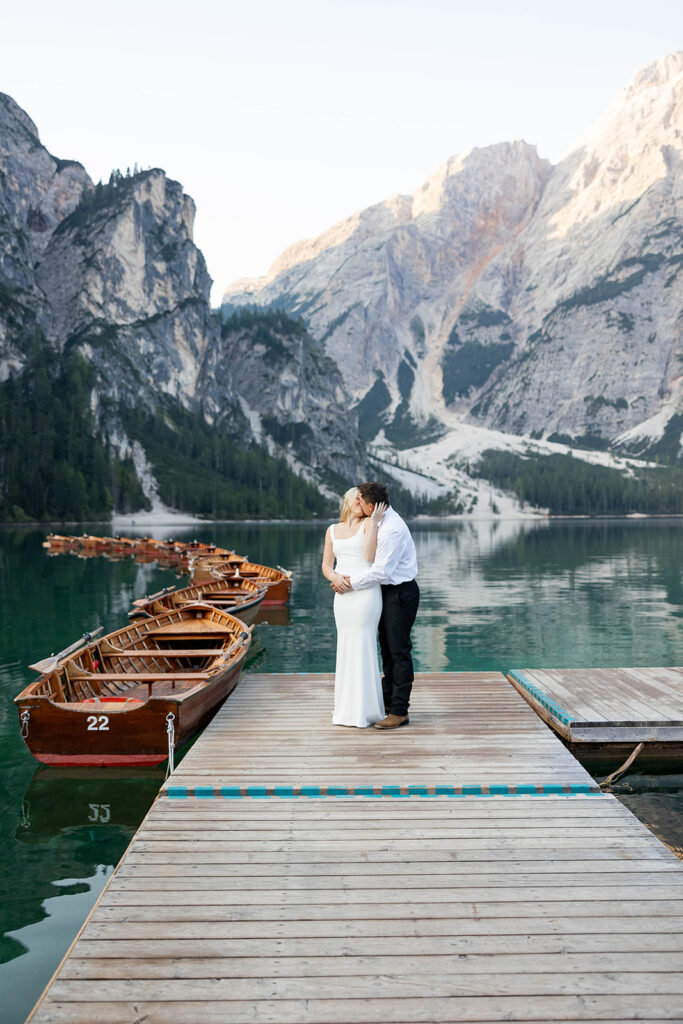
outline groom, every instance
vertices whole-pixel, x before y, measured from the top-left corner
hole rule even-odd
[[[388,507],[379,525],[375,561],[365,572],[346,577],[349,589],[358,590],[379,583],[382,591],[382,612],[379,623],[379,637],[383,666],[382,684],[386,717],[374,725],[379,729],[394,729],[409,723],[408,710],[414,674],[411,652],[412,647],[410,635],[419,605],[419,589],[415,579],[418,570],[415,546],[409,530],[402,518],[391,508],[387,488],[378,482],[358,484],[363,515],[370,516],[378,503],[385,503]]]

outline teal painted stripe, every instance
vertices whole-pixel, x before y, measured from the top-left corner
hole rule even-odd
[[[539,689],[536,685],[525,673],[520,670],[510,670],[507,675],[520,685],[524,689],[531,694],[538,703],[549,711],[556,718],[564,724],[569,726],[575,721],[574,717],[565,709],[559,705],[547,694]]]
[[[166,794],[173,799],[193,797],[201,799],[219,798],[228,799],[267,799],[273,797],[283,799],[339,797],[364,797],[402,799],[414,797],[428,799],[443,796],[454,798],[472,797],[483,798],[498,796],[512,797],[516,796],[571,795],[602,795],[599,787],[588,783],[562,784],[553,783],[536,786],[531,784],[507,785],[501,784],[456,786],[426,786],[336,787],[303,786],[299,789],[291,786],[274,787],[272,790],[264,786],[227,786],[216,788],[209,786],[183,787],[169,787]]]

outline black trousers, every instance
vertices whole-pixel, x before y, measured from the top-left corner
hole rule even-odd
[[[419,602],[419,589],[416,581],[412,580],[398,585],[382,585],[383,606],[379,624],[379,638],[383,667],[382,687],[385,707],[393,714],[402,716],[407,715],[414,674],[411,652],[412,648],[410,633],[417,613]]]

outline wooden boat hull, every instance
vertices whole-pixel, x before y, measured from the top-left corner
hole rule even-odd
[[[268,588],[261,607],[269,607],[285,605],[289,600],[292,584],[291,575],[284,571],[270,567],[244,561],[238,564],[212,564],[209,559],[206,563],[198,561],[193,570],[193,583],[200,584],[215,580],[221,576],[225,579],[232,578],[236,580],[248,580]]]
[[[163,763],[168,757],[167,714],[174,714],[174,749],[180,748],[205,726],[228,697],[237,684],[246,655],[246,649],[238,662],[232,664],[207,687],[181,701],[168,697],[152,697],[145,702],[124,704],[110,699],[84,701],[78,709],[60,705],[53,701],[37,698],[22,700],[18,712],[29,710],[28,733],[25,741],[30,752],[42,764],[54,766],[112,767],[117,766],[151,766]]]
[[[129,614],[131,620],[157,615],[163,611],[180,607],[190,601],[200,601],[227,611],[246,625],[250,625],[255,621],[266,594],[266,588],[251,581],[212,580],[200,585],[196,584],[176,590],[172,589],[146,601],[137,601]],[[231,591],[235,600],[235,604],[229,605]]]
[[[235,617],[208,604],[195,602],[135,622],[98,640],[86,635],[87,645],[34,665],[41,674],[15,698],[24,740],[31,754],[43,764],[57,766],[138,766],[159,764],[167,759],[169,750],[168,722],[172,724],[174,750],[184,744],[205,726],[237,684],[250,644],[250,631]]]

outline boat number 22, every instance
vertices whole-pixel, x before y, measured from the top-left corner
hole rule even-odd
[[[109,718],[105,715],[89,715],[87,718],[88,725],[87,726],[87,731],[109,731]]]

